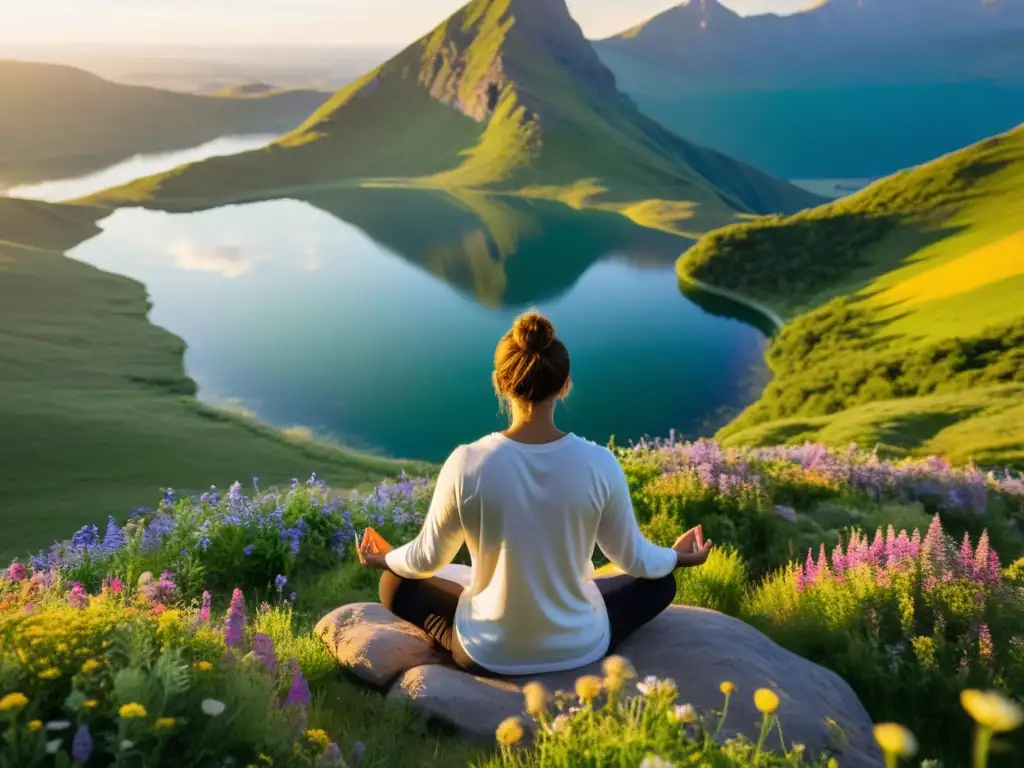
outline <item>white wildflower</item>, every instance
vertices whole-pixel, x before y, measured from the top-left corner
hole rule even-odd
[[[212,717],[216,717],[222,714],[225,710],[226,706],[223,702],[213,699],[204,699],[201,704],[201,708],[204,714]]]

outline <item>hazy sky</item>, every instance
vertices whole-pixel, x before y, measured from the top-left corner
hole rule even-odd
[[[89,42],[196,44],[236,43],[241,44],[298,44],[397,45],[417,38],[463,4],[466,0],[0,0],[0,43]],[[680,0],[568,0],[571,10],[589,37],[611,35],[675,4]],[[721,0],[740,13],[789,12],[811,4],[811,0]]]

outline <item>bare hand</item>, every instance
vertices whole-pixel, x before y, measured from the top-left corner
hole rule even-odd
[[[386,561],[385,557],[386,553],[382,551],[375,538],[369,534],[369,529],[357,550],[360,563],[364,566],[382,570],[386,569]]]
[[[707,559],[714,544],[709,540],[704,542],[702,526],[698,525],[680,536],[672,547],[677,553],[677,563],[679,567],[689,567],[702,565]]]

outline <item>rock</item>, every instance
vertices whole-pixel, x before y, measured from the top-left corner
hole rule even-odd
[[[413,625],[399,619],[377,603],[357,603],[340,607],[320,620],[315,631],[324,641],[332,655],[344,666],[360,679],[376,687],[385,688],[406,670],[419,666],[443,663],[444,658],[431,638]]]
[[[874,743],[870,718],[850,686],[836,674],[784,649],[744,622],[710,610],[674,605],[620,646],[617,653],[629,659],[642,677],[649,675],[673,679],[679,687],[679,703],[690,703],[705,713],[722,707],[721,682],[728,680],[737,685],[723,733],[730,736],[741,732],[756,741],[761,717],[753,703],[753,692],[760,687],[772,688],[779,696],[782,727],[788,743],[802,743],[812,755],[828,750],[837,756],[843,768],[873,768],[883,763]],[[465,735],[492,744],[495,728],[504,718],[522,713],[521,685],[537,679],[553,690],[571,691],[578,675],[600,672],[600,663],[574,671],[520,678],[484,679],[433,662],[407,670],[392,687],[389,698],[408,700],[416,710],[428,718],[453,726]],[[837,721],[845,735],[838,741],[826,718]]]

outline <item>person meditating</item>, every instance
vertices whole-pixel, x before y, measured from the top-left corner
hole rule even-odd
[[[532,311],[519,317],[496,346],[492,384],[510,414],[510,428],[456,448],[443,465],[422,530],[406,545],[392,549],[375,530],[366,530],[358,551],[362,564],[383,570],[379,587],[381,603],[397,616],[421,628],[452,655],[455,665],[476,675],[519,676],[574,669],[599,660],[670,605],[676,593],[675,569],[704,564],[712,546],[698,527],[685,533],[671,549],[648,542],[637,525],[623,468],[609,449],[558,429],[553,418],[556,405],[570,390],[570,355],[547,318]],[[464,542],[473,561],[468,586],[435,575],[451,563]],[[595,578],[592,560],[595,543],[623,575]]]

